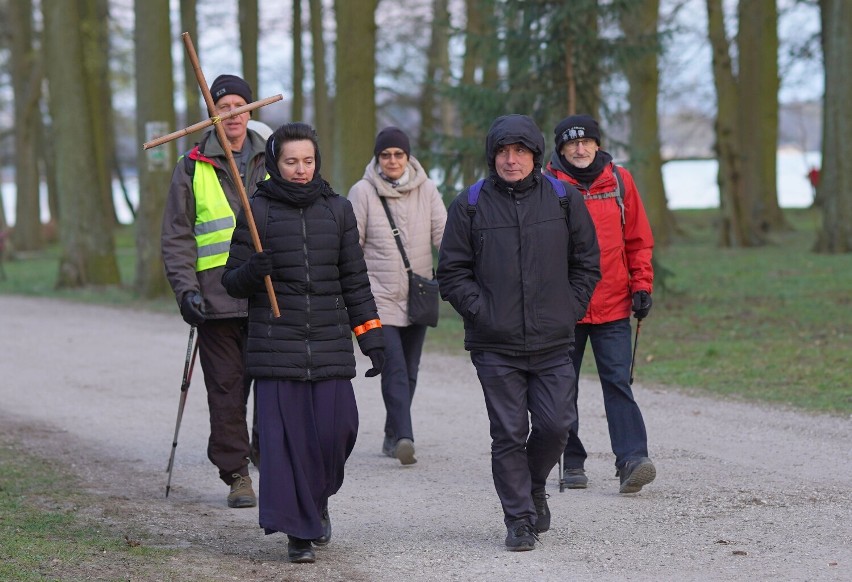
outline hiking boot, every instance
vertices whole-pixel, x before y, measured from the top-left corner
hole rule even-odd
[[[566,468],[563,473],[563,477],[560,485],[569,489],[582,489],[587,488],[588,479],[583,468]]]
[[[255,507],[257,504],[257,499],[255,493],[252,488],[252,482],[250,476],[246,475],[244,476],[237,473],[231,475],[234,479],[230,486],[230,492],[227,498],[227,503],[230,508],[244,508]]]
[[[303,539],[288,535],[288,561],[292,563],[315,563],[315,553],[312,547],[310,540]]]
[[[505,542],[508,551],[526,551],[534,549],[535,544],[538,538],[534,528],[527,519],[519,519],[507,523],[507,536]]]
[[[313,544],[319,546],[325,546],[330,542],[332,531],[330,519],[327,504],[321,514],[321,523],[323,530],[323,532],[321,536],[313,540]]]
[[[550,527],[551,515],[547,501],[548,495],[543,488],[541,491],[533,492],[532,496],[537,516],[535,527],[536,533],[542,533],[548,531]]]
[[[407,438],[402,438],[397,441],[394,451],[394,457],[398,459],[402,465],[409,465],[414,464],[418,461],[414,458],[415,450],[414,445],[412,440]]]
[[[656,471],[651,459],[645,457],[641,457],[626,462],[619,470],[620,480],[621,483],[619,492],[623,494],[634,493],[639,492],[643,486],[653,482],[656,476]]]

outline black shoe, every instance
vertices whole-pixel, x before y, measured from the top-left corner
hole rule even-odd
[[[526,551],[534,549],[535,544],[538,538],[534,528],[527,519],[518,519],[507,524],[507,536],[505,542],[506,547],[510,551]]]
[[[585,489],[588,485],[588,479],[583,468],[566,468],[563,473],[563,477],[560,485],[570,489]]]
[[[323,532],[321,536],[313,540],[313,544],[319,546],[326,546],[330,541],[332,533],[332,529],[327,504],[321,515],[321,524],[323,528]]]
[[[548,495],[543,488],[541,491],[535,492],[532,494],[537,516],[535,527],[536,532],[540,533],[548,531],[550,527],[551,515],[547,501]]]
[[[393,458],[395,457],[394,452],[396,440],[394,437],[386,435],[384,438],[382,448],[382,453],[387,456]]]
[[[651,459],[645,457],[641,457],[626,462],[619,470],[620,481],[621,483],[619,492],[623,494],[635,493],[640,491],[644,485],[651,483],[656,478],[656,471]]]
[[[288,561],[294,563],[315,563],[315,554],[310,540],[303,539],[288,535]]]

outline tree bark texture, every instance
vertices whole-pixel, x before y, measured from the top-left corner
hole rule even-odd
[[[376,35],[375,12],[379,0],[364,0],[357,2],[346,0],[335,0],[337,31],[336,58],[335,131],[335,157],[339,161],[334,182],[336,190],[347,191],[363,174],[366,162],[372,154],[376,131],[375,78],[375,47]]]
[[[259,15],[258,0],[238,0],[240,39],[242,61],[243,77],[251,87],[256,99],[261,93],[259,85],[258,58],[259,24]]]
[[[722,0],[707,0],[708,22],[708,35],[711,43],[714,84],[717,96],[717,114],[715,123],[721,219],[719,242],[721,246],[734,247],[756,246],[765,242],[761,231],[750,224],[749,191],[745,190],[742,174],[740,127],[738,116],[738,81],[735,75],[730,54],[730,44],[725,33]]]
[[[737,36],[739,73],[738,77],[740,140],[744,189],[749,193],[750,224],[759,228],[762,233],[780,230],[787,226],[778,202],[777,185],[778,111],[779,72],[778,67],[778,15],[775,0],[750,0],[739,4],[739,31]]]
[[[311,37],[312,41],[313,90],[314,126],[317,132],[319,143],[323,153],[324,169],[325,175],[329,177],[335,175],[336,160],[334,155],[333,138],[333,113],[329,96],[326,62],[326,47],[324,38],[323,9],[322,0],[309,0]]]
[[[136,247],[137,255],[135,289],[140,296],[150,298],[167,295],[170,291],[163,269],[161,250],[162,217],[173,170],[176,162],[174,141],[143,152],[141,144],[154,136],[148,133],[149,123],[160,122],[161,136],[175,129],[175,112],[173,102],[173,72],[169,10],[169,0],[135,0],[135,51],[137,118],[137,140],[140,145],[137,156],[139,172],[139,204],[136,223]]]
[[[13,241],[16,250],[37,250],[43,248],[44,244],[40,214],[41,210],[38,163],[38,137],[40,129],[40,102],[42,74],[41,60],[33,41],[32,1],[22,0],[8,3],[8,23],[7,30],[11,43],[11,71],[14,99],[14,134],[15,154],[16,220]],[[0,227],[5,226],[5,218]]]
[[[849,169],[849,161],[852,157],[852,119],[849,108],[852,101],[852,77],[849,73],[849,64],[852,60],[852,3],[845,0],[822,0],[823,42],[825,58],[825,88],[821,178],[819,187],[822,204],[823,224],[816,241],[815,250],[822,253],[852,253],[852,173]]]
[[[95,139],[83,62],[85,53],[80,32],[82,22],[79,0],[43,0],[42,7],[45,22],[46,68],[50,89],[50,112],[53,119],[59,201],[62,209],[60,219],[60,240],[62,248],[57,286],[61,288],[91,285],[107,285],[121,283],[116,260],[111,222],[107,220],[100,189],[100,181],[93,166],[98,155],[93,145]]]
[[[302,46],[302,0],[293,0],[293,27],[292,36],[293,58],[292,99],[291,120],[304,120],[304,93],[303,89],[304,67],[304,60]]]
[[[183,88],[185,103],[185,115],[182,125],[187,127],[202,120],[201,95],[192,64],[184,52],[183,61],[184,79]],[[182,32],[188,32],[193,41],[198,54],[200,41],[198,34],[196,0],[180,0],[180,15]],[[188,151],[194,142],[200,140],[201,132],[196,132],[178,140],[180,151]]]
[[[671,242],[676,229],[673,213],[669,210],[662,175],[662,163],[658,130],[659,126],[657,97],[659,93],[658,53],[659,49],[658,31],[659,0],[635,0],[624,7],[620,14],[621,25],[631,57],[624,69],[629,85],[628,93],[630,129],[629,145],[630,157],[629,166],[641,195],[654,233],[655,243],[662,246]]]

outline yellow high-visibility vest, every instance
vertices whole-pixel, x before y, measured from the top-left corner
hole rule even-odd
[[[196,271],[202,271],[224,265],[228,258],[232,234],[235,227],[236,218],[216,174],[215,168],[209,163],[196,161],[193,182],[193,188],[196,206],[196,215],[194,231],[197,247]]]

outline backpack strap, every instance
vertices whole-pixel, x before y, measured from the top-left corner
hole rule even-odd
[[[468,204],[467,211],[470,216],[474,215],[476,211],[476,205],[478,201],[479,195],[483,186],[485,181],[484,179],[480,179],[468,188],[468,199],[467,197]]]
[[[617,165],[613,163],[613,172],[618,186],[616,200],[620,208],[622,228],[623,230],[626,223],[624,199],[624,189],[623,180]]]

